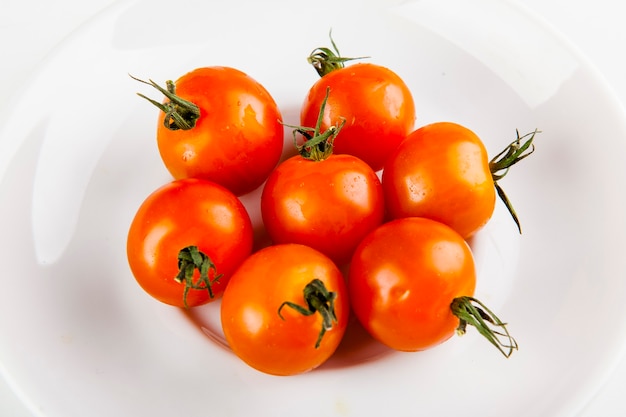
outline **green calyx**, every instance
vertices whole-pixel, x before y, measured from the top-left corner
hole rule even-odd
[[[518,350],[518,345],[515,339],[510,335],[505,323],[504,323],[490,310],[480,301],[472,297],[464,296],[453,299],[450,306],[452,313],[459,318],[460,322],[457,328],[457,334],[464,335],[468,324],[476,328],[480,334],[499,350],[505,357],[509,358],[514,350]]]
[[[213,284],[217,283],[224,274],[218,274],[216,267],[209,256],[200,251],[197,246],[189,246],[179,251],[178,257],[178,265],[179,271],[174,279],[176,282],[184,284],[183,301],[185,308],[188,308],[187,299],[189,290],[206,290],[211,298],[215,297],[212,287]],[[196,269],[199,273],[198,279],[194,280],[194,276]]]
[[[321,161],[327,159],[333,152],[333,144],[335,139],[341,130],[345,123],[345,119],[341,118],[341,124],[331,126],[324,132],[320,132],[326,106],[330,92],[330,88],[327,88],[325,97],[321,104],[319,113],[315,128],[300,126],[284,125],[293,129],[293,137],[294,145],[301,156],[306,159],[314,161]],[[298,144],[298,134],[302,135],[305,139],[303,144]]]
[[[152,86],[167,97],[168,101],[162,103],[149,98],[143,94],[137,93],[137,94],[148,101],[165,113],[163,124],[167,129],[174,130],[189,130],[195,127],[196,123],[200,116],[200,110],[197,105],[176,95],[175,90],[175,83],[170,80],[166,81],[166,89],[160,86],[152,80],[146,81],[137,78],[130,75],[131,78],[142,83]]]
[[[327,47],[320,47],[313,50],[307,59],[308,63],[312,65],[321,78],[331,72],[345,67],[344,63],[348,61],[367,58],[365,57],[359,57],[355,58],[341,57],[338,49],[332,37],[332,29],[329,33],[332,49]]]
[[[541,132],[536,129],[533,132],[520,136],[518,131],[516,131],[516,139],[490,161],[489,166],[496,191],[499,197],[503,202],[516,224],[519,232],[521,235],[521,225],[517,214],[506,194],[498,182],[508,173],[510,168],[533,153],[535,149],[533,141],[536,134]]]
[[[283,302],[278,309],[278,314],[281,319],[285,320],[281,313],[282,309],[286,306],[291,308],[304,316],[310,316],[317,313],[321,315],[323,320],[321,329],[315,344],[315,348],[318,349],[324,336],[327,331],[332,329],[337,320],[334,303],[336,298],[336,293],[329,291],[320,279],[314,279],[304,287],[303,292],[304,299],[306,303],[306,307],[297,304],[289,301]]]

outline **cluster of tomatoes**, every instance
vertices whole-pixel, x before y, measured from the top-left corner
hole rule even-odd
[[[279,375],[297,374],[316,368],[334,353],[344,335],[351,313],[376,340],[396,350],[415,351],[430,348],[473,325],[507,357],[518,347],[503,322],[473,296],[476,280],[474,259],[466,240],[490,221],[497,193],[506,203],[519,227],[518,219],[497,182],[512,165],[532,153],[534,133],[519,137],[490,161],[483,143],[471,130],[451,122],[434,123],[415,130],[415,106],[410,91],[399,76],[387,68],[369,63],[346,64],[335,48],[317,48],[308,59],[320,75],[301,106],[301,126],[292,126],[297,154],[281,162],[284,126],[277,103],[263,86],[240,70],[224,67],[198,68],[163,87],[146,81],[167,96],[162,103],[146,98],[160,109],[157,139],[160,155],[175,180],[154,191],[140,206],[128,232],[127,253],[131,271],[142,288],[155,298],[170,305],[189,308],[221,299],[221,326],[232,351],[252,367],[267,373]],[[262,186],[260,205],[264,232],[272,243],[258,247],[258,235],[239,197]]]

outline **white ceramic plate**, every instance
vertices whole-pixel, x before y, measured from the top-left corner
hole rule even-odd
[[[619,106],[592,68],[551,30],[514,4],[495,0],[424,0],[413,2],[339,0],[303,1],[143,1],[120,1],[76,32],[45,62],[0,131],[0,360],[6,377],[35,414],[48,417],[153,416],[363,416],[367,415],[574,416],[600,387],[622,351],[626,329],[626,263],[622,242],[625,234],[626,124]],[[313,48],[327,44],[330,27],[342,52],[390,67],[406,80],[416,99],[419,125],[439,120],[457,121],[477,131],[493,155],[520,133],[540,128],[536,153],[515,168],[502,183],[520,214],[524,233],[521,237],[499,204],[493,221],[472,242],[479,268],[478,296],[507,320],[521,347],[508,361],[472,331],[429,351],[411,354],[389,352],[353,330],[336,356],[315,372],[295,377],[271,377],[250,369],[225,348],[218,324],[218,303],[187,314],[154,301],[137,286],[126,265],[125,240],[128,226],[142,198],[170,179],[159,158],[154,139],[156,111],[133,93],[153,93],[131,79],[127,73],[164,82],[200,65],[227,65],[239,68],[263,83],[279,103],[286,123],[298,123],[298,107],[317,76],[304,59]],[[258,225],[258,190],[242,198]]]

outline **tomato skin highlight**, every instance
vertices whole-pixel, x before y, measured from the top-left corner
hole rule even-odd
[[[278,162],[282,153],[284,137],[284,128],[280,122],[282,118],[279,108],[270,94],[262,85],[246,74],[236,69],[227,67],[206,67],[196,69],[180,77],[175,83],[176,95],[197,105],[201,112],[194,128],[187,130],[170,130],[163,125],[165,113],[159,112],[157,131],[157,144],[164,164],[175,179],[198,178],[210,180],[224,186],[237,195],[242,195],[259,187]]]
[[[447,226],[429,219],[421,218],[403,218],[386,223],[367,236],[356,250],[351,263],[348,282],[349,294],[353,312],[367,331],[376,339],[391,348],[402,351],[416,351],[428,349],[445,341],[453,335],[459,324],[459,319],[452,313],[450,305],[456,297],[473,295],[476,281],[474,261],[469,247],[463,238]]]
[[[364,162],[350,155],[331,155],[327,159],[319,161],[309,160],[298,155],[281,163],[271,174],[264,187],[261,200],[261,211],[264,224],[269,235],[274,243],[300,243],[311,247],[325,254],[339,264],[349,261],[353,251],[364,236],[382,223],[384,216],[384,206],[382,186],[375,172]]]
[[[187,297],[187,306],[192,307],[207,303],[220,297],[232,274],[239,265],[252,252],[253,234],[251,220],[245,208],[235,195],[222,186],[205,180],[193,179],[174,180],[157,189],[146,198],[139,208],[130,226],[127,241],[127,256],[130,268],[138,284],[151,296],[164,303],[179,307],[184,307],[183,298],[184,285],[174,280],[178,273],[178,255],[180,250],[193,245],[209,257],[215,265],[217,273],[224,275],[211,286],[215,297],[211,299],[207,290],[189,290]]]
[[[475,133],[461,125],[447,122],[438,122],[421,127],[410,134],[398,147],[386,162],[382,177],[382,181],[388,215],[393,219],[405,217],[426,217],[447,224],[467,239],[483,227],[492,216],[495,206],[496,193],[493,179],[490,172],[488,155],[483,143]]]
[[[404,138],[415,128],[415,105],[410,91],[402,79],[391,70],[382,66],[368,63],[357,63],[331,72],[319,79],[311,88],[301,108],[300,120],[302,126],[315,126],[328,87],[331,93],[326,105],[321,131],[325,131],[331,126],[340,124],[342,118],[347,120],[334,144],[334,154],[352,154],[366,162],[375,171],[380,170],[388,157]]]
[[[245,261],[232,277],[223,297],[221,307],[221,322],[226,339],[233,352],[250,366],[262,372],[275,375],[292,375],[307,372],[321,365],[334,353],[344,335],[348,320],[349,307],[344,277],[331,260],[319,252],[304,245],[285,244],[267,247],[256,252]],[[289,301],[305,306],[302,289],[313,279],[320,279],[329,290],[336,293],[334,304],[337,321],[331,329],[326,331],[318,348],[314,348],[322,325],[322,318],[318,314],[304,316],[289,308],[283,308],[281,312],[284,320],[277,314],[282,302]]]

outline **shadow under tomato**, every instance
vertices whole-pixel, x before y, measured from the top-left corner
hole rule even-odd
[[[226,340],[222,329],[220,316],[221,298],[210,303],[184,311],[187,316],[211,342],[220,347],[232,352]]]
[[[396,352],[374,339],[362,326],[357,319],[352,316],[346,330],[346,332],[339,346],[332,356],[323,364],[317,370],[329,370],[354,366],[366,362],[374,361],[395,353]]]

